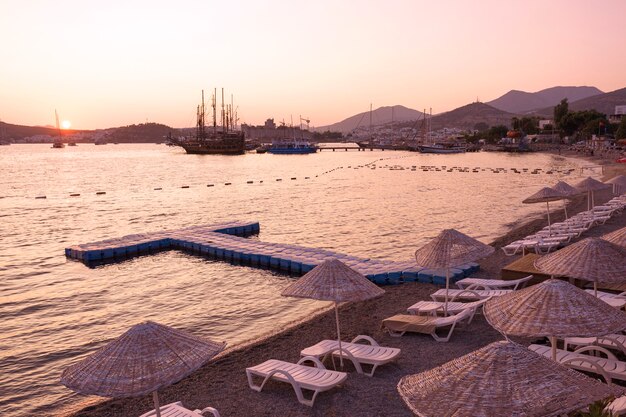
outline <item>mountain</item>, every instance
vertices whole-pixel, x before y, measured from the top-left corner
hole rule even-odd
[[[603,92],[595,87],[580,86],[578,87],[560,86],[546,89],[533,93],[516,90],[512,90],[500,97],[485,104],[507,112],[520,114],[548,107],[553,107],[560,102],[563,98],[567,98],[569,103],[597,95],[603,94]]]
[[[615,106],[620,105],[626,105],[626,88],[622,88],[611,92],[592,96],[575,101],[569,101],[569,106],[568,107],[570,111],[596,110],[607,115],[612,115],[615,111]],[[552,117],[553,115],[554,106],[543,108],[532,112],[541,116]]]
[[[21,139],[25,137],[31,136],[42,135],[55,136],[58,134],[58,130],[54,127],[50,126],[28,126],[16,125],[3,122],[0,122],[0,125],[2,125],[3,131],[7,138],[17,139]]]
[[[383,125],[392,122],[399,122],[414,121],[423,118],[423,113],[400,105],[391,106],[381,107],[371,112],[371,122],[373,126]],[[370,125],[370,112],[366,111],[350,117],[339,122],[325,126],[317,127],[313,130],[320,132],[327,131],[341,132],[345,134],[354,131],[357,127],[366,128]]]
[[[448,112],[438,114],[431,119],[431,126],[432,130],[437,130],[445,127],[450,128],[458,128],[468,130],[474,129],[475,125],[481,122],[485,123],[489,126],[502,125],[510,126],[512,118],[517,115],[496,108],[485,103],[476,102],[458,108]]]

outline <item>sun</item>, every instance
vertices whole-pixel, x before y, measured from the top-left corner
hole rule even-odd
[[[61,126],[63,129],[69,129],[71,126],[71,122],[67,120],[63,120],[65,121],[62,121]]]

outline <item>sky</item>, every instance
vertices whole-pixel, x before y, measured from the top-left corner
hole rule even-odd
[[[233,97],[240,123],[262,124],[268,117],[297,124],[300,116],[311,119],[311,126],[326,126],[375,107],[399,105],[415,109],[432,108],[434,115],[477,101],[489,102],[512,89],[533,92],[555,86],[594,86],[606,92],[626,87],[626,0],[430,0],[217,0],[105,0],[0,0],[0,121],[25,125],[54,125],[56,108],[62,121],[69,121],[75,129],[95,129],[150,122],[162,123],[174,127],[195,126],[195,112],[204,88],[207,99],[215,88],[224,88],[227,103]]]

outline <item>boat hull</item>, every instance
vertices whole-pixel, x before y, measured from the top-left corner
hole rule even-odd
[[[240,155],[245,153],[245,145],[243,136],[239,137],[214,140],[196,141],[185,143],[178,144],[189,154],[210,154],[233,155]]]
[[[309,147],[305,148],[272,148],[267,150],[267,153],[276,154],[310,154],[315,153],[317,152],[317,148],[312,147]]]
[[[423,146],[419,146],[417,150],[421,153],[442,154],[448,154],[465,153],[466,149],[463,147],[453,147],[449,148],[441,147]]]

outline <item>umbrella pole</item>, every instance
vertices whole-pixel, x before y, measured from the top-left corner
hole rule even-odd
[[[595,205],[594,193],[595,192],[591,191],[591,207],[590,209],[594,207]]]
[[[564,207],[565,217],[566,221],[568,219],[567,206],[567,202],[565,202]]]
[[[549,231],[549,235],[552,236],[551,229],[550,213],[549,206],[549,201],[546,201],[547,207],[548,223]]]
[[[335,302],[335,306],[337,334],[339,347],[340,365],[343,370],[343,360],[342,349],[341,342],[342,344],[340,333],[339,321],[338,304],[339,303]]]
[[[448,299],[449,283],[449,267],[446,267],[446,290],[445,295],[444,312],[444,316],[447,316]]]
[[[557,351],[556,337],[554,336],[550,336],[549,339],[550,339],[552,356],[552,360],[556,362],[556,349]]]
[[[153,399],[155,408],[156,416],[157,417],[161,417],[160,406],[159,400],[158,393],[159,392],[155,391],[153,393]]]
[[[597,299],[598,294],[597,293],[597,281],[594,281],[594,295]]]

